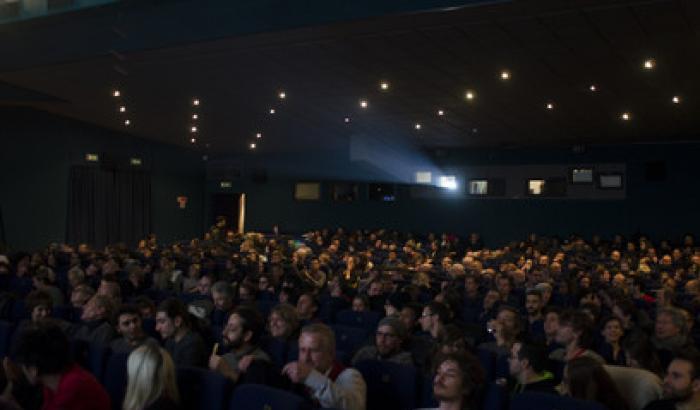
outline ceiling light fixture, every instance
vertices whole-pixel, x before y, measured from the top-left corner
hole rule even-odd
[[[192,125],[191,130],[192,133],[196,133],[198,130],[199,129],[195,126],[193,126]]]
[[[382,81],[380,84],[380,89],[384,91],[388,90],[389,88],[389,83],[385,81]]]
[[[654,69],[656,64],[656,63],[655,59],[651,58],[645,60],[643,66],[645,69],[650,70]]]
[[[471,90],[467,90],[465,94],[465,98],[468,100],[473,100],[475,97],[475,92]]]
[[[250,143],[249,147],[251,148],[249,149],[256,149],[256,144],[254,143]]]
[[[129,126],[131,123],[132,122],[128,119],[127,118],[124,122],[125,127],[126,126]]]
[[[359,105],[360,103],[360,107],[364,109],[368,107],[368,101],[363,99],[361,101],[360,99]]]
[[[119,112],[124,113],[126,111],[126,107],[124,106],[120,106],[119,108]]]
[[[620,117],[623,121],[629,121],[631,118],[631,114],[628,112],[623,112]]]
[[[546,109],[551,110],[555,109],[554,108],[554,104],[550,102],[546,104]]]
[[[259,132],[257,133],[256,134],[256,138],[258,139],[262,138],[262,134]]]
[[[597,90],[597,86],[594,84],[593,84],[589,86],[589,90],[592,92],[596,92]]]
[[[193,114],[192,117],[193,120],[197,120],[198,118],[198,114]]]
[[[114,90],[112,94],[115,97],[120,97],[121,94],[119,90]]]
[[[194,99],[192,103],[195,106],[199,106],[200,104],[200,100],[198,99]]]
[[[284,91],[280,91],[278,95],[280,99],[285,99],[286,97],[286,93]]]
[[[347,124],[351,122],[351,121],[350,117],[345,117],[344,120],[345,123]]]
[[[272,107],[269,111],[270,114],[275,114],[276,112],[277,111],[273,108]]]
[[[678,96],[673,96],[672,99],[672,103],[677,104],[681,103],[680,102],[680,97]]]
[[[437,115],[440,116],[444,116],[445,114],[444,110],[440,109],[437,111]]]
[[[193,144],[197,142],[195,141],[197,141],[195,137],[192,137],[190,140],[190,142]]]
[[[415,127],[416,130],[421,130],[422,126],[420,123],[416,123],[414,127]]]
[[[503,70],[500,74],[500,78],[503,80],[509,80],[511,77],[511,73],[507,70]]]

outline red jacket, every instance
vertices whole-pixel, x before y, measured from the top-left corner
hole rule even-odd
[[[56,392],[44,386],[43,393],[44,400],[42,410],[111,410],[111,404],[110,397],[93,375],[77,365],[73,365],[61,376]]]

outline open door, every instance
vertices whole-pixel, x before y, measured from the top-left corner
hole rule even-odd
[[[245,219],[245,194],[241,193],[225,193],[227,194],[218,193],[212,195],[211,202],[212,206],[211,219],[210,223],[211,225],[215,224],[218,217],[225,217],[228,225],[230,228],[236,230],[240,233],[244,233]]]

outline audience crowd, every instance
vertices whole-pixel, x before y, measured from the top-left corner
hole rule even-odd
[[[612,410],[700,409],[700,354],[696,349],[700,334],[694,323],[700,310],[700,250],[692,235],[656,242],[643,235],[627,238],[538,237],[534,235],[498,248],[487,248],[476,233],[464,238],[449,234],[420,236],[384,230],[366,231],[322,230],[295,237],[278,234],[233,233],[222,218],[202,238],[162,247],[153,234],[131,249],[120,243],[98,251],[87,245],[52,244],[42,251],[0,254],[0,314],[6,330],[0,343],[3,360],[0,407],[31,409],[185,409],[177,375],[180,368],[201,368],[227,379],[234,390],[242,384],[264,384],[303,398],[310,408],[362,409],[380,408],[380,399],[411,390],[417,399],[413,406],[447,409],[492,409],[492,395],[507,400],[527,392],[598,402]],[[97,346],[124,357],[125,378],[121,395],[108,392],[86,354]],[[416,374],[417,384],[384,391],[367,374],[371,364]]]

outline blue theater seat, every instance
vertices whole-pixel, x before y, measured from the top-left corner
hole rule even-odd
[[[368,333],[365,329],[339,325],[334,325],[332,328],[336,337],[336,350],[339,350],[351,355],[359,348],[363,346],[368,340]]]
[[[385,361],[371,360],[358,362],[355,367],[362,375],[367,385],[367,407],[373,409],[401,410],[408,409],[413,409],[417,407],[417,369],[413,366],[407,366]]]
[[[226,410],[229,399],[233,386],[231,382],[219,373],[204,369],[192,367],[179,367],[177,370],[177,380],[183,408],[190,409]]]
[[[487,387],[485,393],[483,403],[483,409],[488,410],[503,410],[507,409],[508,401],[508,391],[506,387],[500,386],[495,383],[490,383]]]
[[[362,328],[369,332],[375,331],[380,318],[380,314],[372,311],[362,312],[356,312],[348,309],[338,312],[335,316],[335,323],[339,325]]]
[[[121,409],[125,394],[128,380],[127,367],[128,352],[115,352],[109,357],[105,368],[103,384],[111,399],[113,409]]]
[[[12,323],[2,320],[4,321],[0,321],[0,358],[4,358],[10,354],[10,347],[11,339],[13,331],[13,327]]]
[[[288,392],[263,385],[253,384],[244,384],[239,386],[234,390],[232,399],[229,406],[229,410],[306,410],[310,407],[304,399],[294,394]]]

